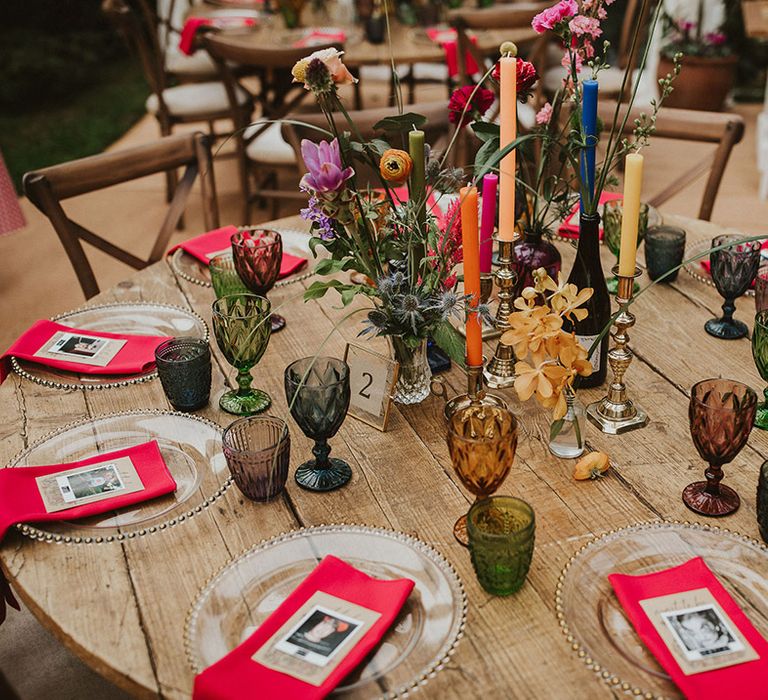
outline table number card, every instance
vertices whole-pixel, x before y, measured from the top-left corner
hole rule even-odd
[[[366,634],[380,617],[380,613],[321,591],[316,591],[258,650],[251,658],[266,667],[286,674],[315,686],[320,686],[339,665],[362,637]]]
[[[350,415],[382,431],[386,430],[392,398],[400,364],[388,357],[353,344],[347,344],[344,358],[350,368],[350,382],[351,396],[349,410]]]
[[[125,456],[115,459],[89,465],[36,478],[36,483],[47,513],[51,513],[143,490],[144,486],[130,457]]]
[[[107,367],[127,341],[123,339],[114,339],[85,335],[87,334],[57,331],[34,353],[35,357],[52,360],[67,361],[101,367]]]

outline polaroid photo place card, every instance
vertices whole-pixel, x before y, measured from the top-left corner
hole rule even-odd
[[[251,658],[263,666],[284,673],[314,686],[320,686],[337,667],[380,617],[380,613],[317,590]]]
[[[143,490],[144,486],[130,458],[126,456],[120,458],[43,476],[37,477],[36,482],[47,513],[51,513],[101,501],[119,495],[128,494]]]
[[[98,337],[69,332],[57,331],[33,355],[42,359],[66,361],[101,367],[106,367],[117,354],[127,341],[123,339],[114,339]]]
[[[731,620],[707,588],[702,588],[638,601],[685,675],[691,675],[756,660],[758,655],[735,624]]]

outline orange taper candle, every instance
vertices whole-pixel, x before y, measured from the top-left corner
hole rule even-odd
[[[517,103],[516,68],[516,58],[507,55],[500,58],[500,149],[505,148],[517,138],[517,119],[516,115]],[[509,241],[515,240],[515,190],[516,154],[514,150],[506,155],[499,164],[500,178],[499,213],[499,239]]]
[[[478,210],[478,193],[476,187],[463,187],[460,193],[464,275],[464,293],[471,296],[470,307],[476,307],[479,302],[480,294],[479,243]],[[466,353],[468,365],[479,366],[483,364],[482,353],[482,329],[476,312],[472,311],[467,315],[466,328]]]

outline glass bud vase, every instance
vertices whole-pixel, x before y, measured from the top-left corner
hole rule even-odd
[[[561,268],[561,256],[557,248],[549,241],[544,238],[541,231],[536,232],[526,230],[522,241],[514,246],[515,258],[513,266],[518,276],[514,295],[518,297],[525,287],[533,286],[534,282],[532,274],[534,270],[543,267],[551,278],[556,281]]]
[[[565,395],[567,408],[566,413],[562,418],[553,422],[550,429],[550,436],[549,449],[556,456],[567,459],[578,458],[584,451],[584,439],[583,435],[584,415],[584,410],[572,391],[566,391]]]
[[[426,399],[430,392],[431,371],[427,359],[427,339],[421,339],[417,347],[412,348],[400,337],[392,335],[391,340],[394,357],[400,364],[397,383],[395,389],[394,402],[401,404],[417,404]]]

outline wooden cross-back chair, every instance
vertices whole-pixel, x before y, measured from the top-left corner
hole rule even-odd
[[[706,175],[707,179],[698,214],[699,219],[709,221],[724,173],[733,148],[743,138],[745,126],[741,115],[668,108],[662,108],[658,113],[655,131],[651,139],[652,146],[658,138],[697,142],[716,145],[702,160],[679,176],[659,193],[648,200],[649,204],[658,207],[701,177]],[[616,103],[599,105],[599,116],[607,125],[613,122]],[[625,136],[630,136],[634,128],[634,120],[640,117],[643,110],[634,107],[627,120],[624,131]]]
[[[304,201],[304,194],[295,189],[279,189],[279,179],[282,173],[296,172],[296,158],[293,151],[283,138],[278,121],[299,107],[311,94],[301,83],[291,83],[290,70],[296,62],[306,57],[309,49],[298,47],[256,47],[223,40],[214,33],[205,34],[203,43],[217,66],[231,105],[236,104],[240,84],[232,66],[237,66],[238,71],[251,72],[259,77],[261,91],[253,97],[260,110],[259,121],[252,124],[251,113],[237,112],[235,141],[244,208],[242,223],[249,224],[251,207],[255,200],[271,200],[273,218],[277,218],[277,210],[280,200]],[[342,44],[330,43],[312,47],[312,52],[327,48],[343,49]],[[251,175],[256,185],[251,191]]]
[[[91,265],[82,246],[82,241],[89,244],[135,269],[142,269],[162,258],[172,234],[181,219],[195,179],[200,175],[204,220],[206,230],[218,227],[218,211],[210,148],[209,137],[200,132],[166,137],[153,143],[126,150],[100,154],[26,173],[23,179],[24,192],[30,200],[51,222],[75,271],[87,300],[100,292]],[[148,258],[142,259],[110,242],[69,218],[61,204],[63,200],[157,173],[183,167],[185,171],[179,183]]]

